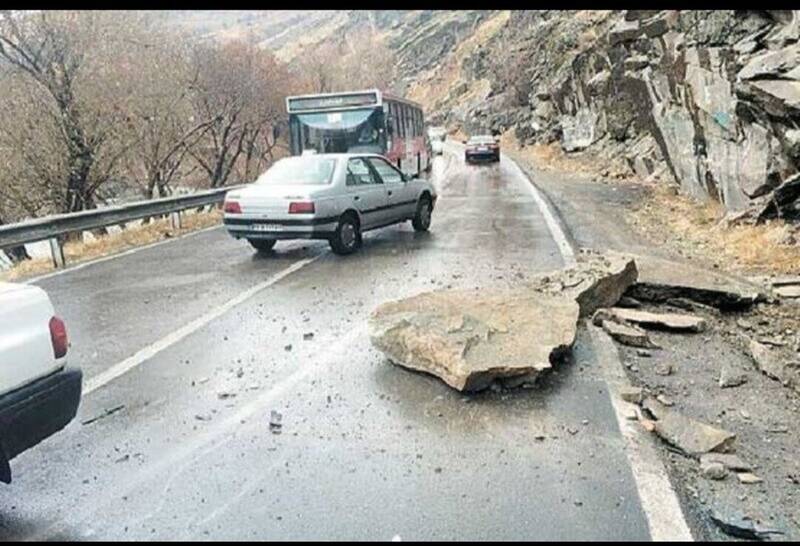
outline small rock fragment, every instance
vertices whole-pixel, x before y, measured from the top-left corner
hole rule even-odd
[[[271,410],[269,425],[270,431],[276,434],[280,434],[282,427],[282,414],[274,410]]]
[[[654,371],[657,375],[664,376],[668,376],[672,374],[673,368],[671,364],[667,363],[661,363],[656,366]]]
[[[631,421],[638,420],[639,416],[636,410],[635,406],[626,406],[622,411],[623,416],[626,420]]]
[[[800,298],[800,286],[780,286],[778,287],[774,287],[773,290],[779,297],[787,299],[791,299]]]
[[[751,340],[749,346],[751,355],[759,370],[771,378],[779,381],[784,384],[791,384],[800,383],[800,375],[797,369],[782,356],[779,351],[755,340]]]
[[[704,332],[707,328],[707,322],[702,318],[687,314],[665,313],[654,313],[638,310],[615,307],[598,309],[593,316],[593,323],[597,325],[604,320],[613,320],[623,322],[635,323],[644,327],[691,332]]]
[[[603,329],[615,340],[623,344],[635,347],[650,348],[657,348],[657,345],[652,342],[645,331],[632,325],[627,325],[611,320],[603,320],[601,324]]]
[[[659,394],[656,398],[659,402],[665,406],[669,407],[674,405],[674,401],[673,401],[664,395],[663,394]]]
[[[763,480],[756,475],[750,472],[744,472],[736,474],[740,483],[745,484],[752,484],[761,483]]]
[[[712,510],[709,514],[711,519],[722,531],[731,536],[751,540],[763,540],[769,538],[769,534],[784,534],[783,530],[771,529],[757,527],[751,518],[740,513],[731,511]]]
[[[303,336],[303,340],[309,340],[313,339],[314,335],[313,331],[308,333],[304,333]]]
[[[643,391],[641,387],[628,386],[620,388],[619,395],[621,399],[627,402],[636,404],[640,404],[642,400],[642,395]]]
[[[746,374],[733,367],[732,365],[726,362],[722,364],[720,371],[719,384],[720,388],[730,388],[740,386],[747,382],[748,378]]]
[[[712,451],[723,452],[729,449],[736,438],[735,434],[711,426],[686,416],[665,406],[653,398],[647,398],[643,403],[643,407],[656,417],[654,431],[665,441],[689,456],[697,456]]]
[[[737,472],[742,471],[750,471],[752,467],[735,454],[721,453],[707,453],[700,456],[701,464],[707,464],[716,463],[721,464],[728,470]]]
[[[727,475],[727,471],[724,465],[720,463],[716,462],[704,462],[701,458],[701,471],[705,477],[714,480],[720,480],[724,479]]]

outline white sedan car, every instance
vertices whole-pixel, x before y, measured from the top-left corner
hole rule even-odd
[[[428,231],[437,197],[434,187],[427,181],[419,178],[409,178],[383,157],[375,154],[313,154],[285,158],[278,161],[248,187],[227,193],[224,205],[224,224],[231,235],[237,239],[245,238],[256,250],[265,251],[272,249],[278,239],[327,239],[336,254],[349,254],[358,249],[365,231],[410,220],[416,231]]]
[[[52,303],[44,290],[34,286],[0,282],[0,482],[11,483],[10,460],[66,426],[75,416],[80,402],[82,385],[82,373],[79,368],[67,366],[68,339],[64,322],[55,315]]]

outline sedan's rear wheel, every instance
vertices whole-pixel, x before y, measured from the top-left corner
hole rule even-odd
[[[419,200],[414,218],[412,220],[412,225],[415,231],[420,232],[428,231],[431,222],[432,212],[432,204],[430,198],[426,195]]]
[[[265,252],[271,250],[276,245],[276,240],[272,239],[247,239],[248,241],[256,250]]]
[[[362,239],[359,222],[352,214],[346,214],[340,219],[335,232],[330,241],[330,245],[334,253],[342,255],[350,254],[356,251],[361,245]]]

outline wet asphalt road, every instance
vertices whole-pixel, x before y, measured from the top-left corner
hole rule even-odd
[[[593,349],[582,335],[571,361],[546,378],[539,389],[464,396],[433,378],[390,365],[369,345],[365,318],[377,304],[437,287],[512,286],[533,273],[562,267],[561,256],[525,183],[505,161],[499,165],[466,166],[457,154],[437,158],[432,177],[441,195],[429,234],[415,234],[409,223],[369,233],[360,254],[335,257],[324,242],[284,242],[268,255],[254,254],[248,244],[234,240],[217,228],[36,282],[48,291],[72,334],[71,362],[82,366],[88,380],[304,258],[315,260],[225,312],[207,324],[84,397],[77,419],[62,432],[12,461],[14,483],[0,489],[0,539],[16,539],[344,539],[607,540],[638,540],[650,538],[602,374],[593,363]],[[281,434],[269,431],[272,410],[282,413]],[[85,425],[84,421],[121,406],[114,414]]]

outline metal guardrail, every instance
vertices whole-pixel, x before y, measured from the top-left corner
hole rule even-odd
[[[228,191],[244,187],[240,185],[227,187],[181,196],[163,198],[72,213],[48,216],[14,224],[0,225],[0,250],[49,239],[55,267],[64,267],[65,263],[61,238],[66,234],[91,230],[125,223],[146,218],[170,214],[174,227],[180,227],[180,212],[189,209],[221,203]]]

